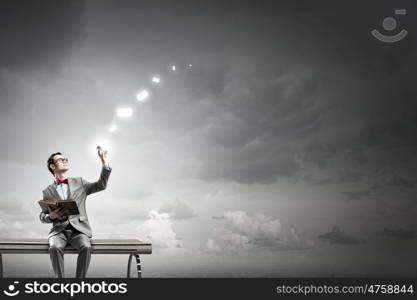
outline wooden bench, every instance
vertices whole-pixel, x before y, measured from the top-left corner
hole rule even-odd
[[[152,244],[135,239],[91,239],[92,254],[129,254],[127,270],[127,279],[130,275],[131,258],[135,257],[136,259],[138,278],[141,278],[141,271],[140,254],[152,254]],[[2,254],[49,254],[49,244],[47,239],[8,239],[6,240],[0,240],[0,278],[3,278],[3,267]],[[78,253],[75,249],[68,245],[65,249],[65,253]]]

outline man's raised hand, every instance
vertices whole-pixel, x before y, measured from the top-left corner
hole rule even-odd
[[[102,164],[106,164],[108,163],[107,150],[103,150],[100,146],[97,147],[98,151],[98,155],[102,162]]]

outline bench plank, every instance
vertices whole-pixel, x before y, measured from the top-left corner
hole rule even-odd
[[[130,266],[133,256],[135,257],[136,261],[138,279],[142,277],[141,272],[141,264],[139,254],[152,254],[152,244],[149,242],[144,242],[137,239],[91,239],[92,250],[92,254],[129,254],[127,277],[130,278]],[[49,244],[48,239],[6,239],[4,240],[0,240],[0,278],[3,278],[3,267],[2,254],[17,254],[21,253],[26,254],[42,254],[49,253]],[[63,250],[67,253],[77,253],[79,252],[69,245]]]
[[[152,247],[151,243],[141,241],[137,239],[91,239],[92,250],[92,254],[127,254],[131,253],[144,254],[152,254]],[[49,253],[49,244],[47,239],[9,239],[5,240],[0,240],[0,253],[21,253],[36,254]],[[69,245],[65,249],[65,253],[76,253],[78,252]]]

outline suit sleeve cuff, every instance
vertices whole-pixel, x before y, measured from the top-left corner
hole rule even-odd
[[[103,168],[109,171],[111,171],[111,166],[110,168],[109,163],[105,163],[104,165],[103,163]]]

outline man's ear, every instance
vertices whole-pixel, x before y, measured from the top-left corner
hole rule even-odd
[[[53,164],[51,164],[49,165],[52,170],[55,170],[56,166]]]

